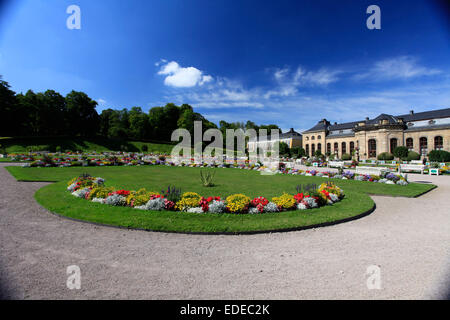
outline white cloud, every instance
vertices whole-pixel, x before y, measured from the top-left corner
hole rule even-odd
[[[102,106],[106,104],[107,102],[107,101],[101,98],[97,99],[98,104]]]
[[[301,85],[327,85],[333,82],[339,81],[337,75],[342,72],[338,70],[329,70],[325,68],[322,68],[315,72],[311,71],[307,72],[300,67],[299,67],[294,77],[295,82]]]
[[[376,62],[374,66],[367,72],[359,74],[357,74],[354,78],[358,80],[361,79],[385,80],[398,79],[407,79],[416,77],[427,76],[435,75],[441,73],[441,70],[426,67],[419,65],[416,58],[409,56],[402,56],[398,57],[386,59]]]
[[[203,72],[198,69],[194,67],[181,67],[176,61],[172,61],[163,65],[158,73],[160,75],[164,75],[166,76],[164,81],[165,85],[173,87],[194,87],[198,85],[200,86],[213,80],[212,76],[207,75],[203,75]]]

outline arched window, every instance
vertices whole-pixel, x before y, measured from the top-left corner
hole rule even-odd
[[[341,150],[342,154],[346,153],[346,143],[344,142],[342,142],[341,146]]]
[[[414,149],[413,148],[413,138],[407,138],[406,141],[406,147],[410,150]]]
[[[390,153],[393,153],[395,148],[397,147],[397,140],[396,138],[392,138],[391,140],[390,138]]]
[[[355,149],[355,145],[353,141],[351,142],[350,143],[350,154],[352,154],[353,153]]]
[[[315,144],[311,144],[311,155],[314,156],[315,154]]]
[[[336,143],[338,142],[334,143],[334,153],[337,154],[338,152],[338,143]]]
[[[330,154],[331,152],[331,143],[327,143],[326,149],[326,153]]]
[[[318,143],[317,146],[317,152],[318,150],[321,154],[322,152],[322,150],[321,143]]]
[[[313,136],[312,135],[311,140],[315,140],[315,136]]]
[[[437,150],[442,150],[443,148],[443,137],[441,136],[436,136],[434,139],[434,149]]]
[[[305,149],[307,157],[308,156],[310,155],[309,152],[309,144],[306,144]]]
[[[376,157],[376,141],[375,139],[371,139],[369,140],[368,141],[368,153],[369,157]]]
[[[428,150],[428,145],[427,147],[428,142],[426,137],[421,137],[419,140],[420,154],[424,156],[427,154]]]

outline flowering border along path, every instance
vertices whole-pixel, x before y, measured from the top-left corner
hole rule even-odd
[[[68,184],[67,190],[74,196],[95,202],[115,206],[125,206],[141,210],[158,211],[176,211],[200,214],[207,213],[220,214],[224,213],[239,214],[251,214],[272,213],[293,210],[304,210],[317,208],[338,202],[344,198],[344,191],[332,182],[322,183],[318,189],[313,185],[306,185],[303,192],[299,192],[295,195],[284,193],[278,197],[273,197],[271,201],[261,196],[252,199],[243,194],[234,194],[229,196],[224,200],[217,196],[205,198],[194,192],[186,192],[182,194],[175,188],[170,188],[160,193],[141,189],[137,191],[123,190],[117,190],[113,187],[105,187],[105,179],[86,176],[80,176],[71,180]]]

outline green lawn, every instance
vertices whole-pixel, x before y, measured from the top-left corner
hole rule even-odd
[[[17,179],[23,181],[53,181],[58,182],[38,190],[35,196],[38,202],[52,212],[72,218],[111,225],[162,231],[197,232],[238,232],[272,230],[302,227],[344,219],[358,215],[371,209],[374,204],[368,194],[377,194],[412,197],[429,190],[435,186],[423,184],[411,184],[407,186],[387,185],[368,182],[337,180],[331,180],[345,190],[346,197],[340,202],[333,205],[311,210],[258,215],[206,214],[193,214],[174,212],[151,212],[122,207],[115,207],[94,203],[73,197],[66,189],[68,180],[83,173],[105,178],[108,186],[136,190],[143,187],[153,191],[159,191],[170,184],[181,188],[183,192],[193,191],[205,196],[219,196],[224,197],[236,193],[243,193],[251,197],[262,196],[269,198],[280,195],[284,192],[294,194],[296,186],[300,184],[313,183],[319,184],[329,179],[324,178],[286,175],[262,176],[258,172],[236,169],[207,169],[216,171],[214,188],[203,187],[200,182],[200,168],[153,166],[140,167],[37,168],[6,167],[8,171]]]

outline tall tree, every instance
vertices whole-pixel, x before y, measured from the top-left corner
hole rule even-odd
[[[82,92],[72,91],[66,97],[67,112],[70,122],[69,126],[73,135],[79,134],[83,136],[93,136],[98,132],[99,128],[100,120],[98,114],[96,110],[97,102],[88,97],[88,95]]]
[[[2,80],[0,75],[0,115],[1,113],[0,120],[0,133],[2,136],[6,136],[10,134],[15,131],[14,128],[16,124],[14,123],[15,117],[14,112],[15,114],[17,104],[17,100],[15,94],[15,92],[11,90],[8,82]]]

